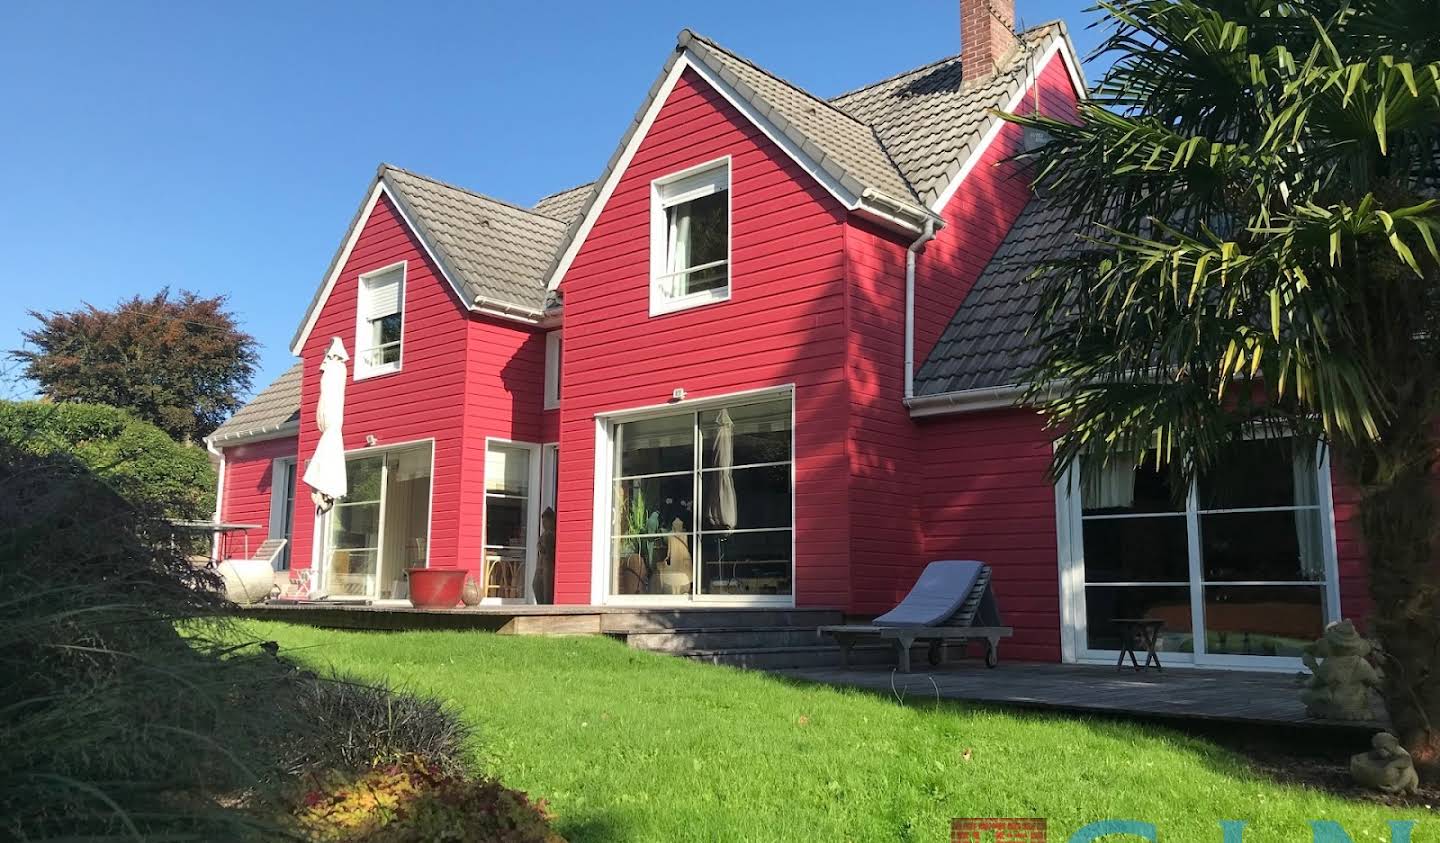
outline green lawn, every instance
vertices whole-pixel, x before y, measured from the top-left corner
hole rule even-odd
[[[1341,821],[1356,841],[1385,840],[1386,819],[1419,818],[1413,841],[1440,840],[1440,817],[1358,804],[1264,780],[1214,745],[1157,728],[1081,718],[1002,712],[910,698],[905,706],[881,696],[787,683],[766,676],[637,652],[605,639],[512,637],[470,632],[360,633],[256,622],[251,631],[280,642],[287,656],[361,677],[382,678],[449,699],[480,728],[475,754],[481,769],[551,804],[560,832],[575,841],[947,840],[951,817],[1048,817],[1051,841],[1064,841],[1082,824],[1107,817],[1153,821],[1164,841],[1221,841],[1218,819],[1249,819],[1245,841],[1309,841],[1309,818]]]

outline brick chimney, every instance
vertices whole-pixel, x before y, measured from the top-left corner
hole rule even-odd
[[[1014,0],[960,0],[960,11],[962,50],[961,56],[963,81],[967,83],[990,76],[1017,41],[1014,31],[1015,9]]]

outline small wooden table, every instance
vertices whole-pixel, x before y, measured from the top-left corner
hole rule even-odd
[[[1159,636],[1164,624],[1163,620],[1151,618],[1115,618],[1111,620],[1120,630],[1122,648],[1117,663],[1117,670],[1123,669],[1125,657],[1129,655],[1132,665],[1136,671],[1148,669],[1153,664],[1156,670],[1162,670],[1157,650]],[[1142,646],[1148,651],[1143,667],[1136,658],[1136,646]]]

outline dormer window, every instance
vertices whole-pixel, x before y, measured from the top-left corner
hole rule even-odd
[[[652,243],[650,313],[656,315],[728,299],[730,291],[730,162],[728,157],[655,180],[652,193]]]
[[[356,379],[398,371],[401,365],[405,263],[401,262],[360,276],[359,280],[355,375]]]

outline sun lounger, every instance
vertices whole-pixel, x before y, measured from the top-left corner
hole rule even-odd
[[[819,627],[819,633],[833,637],[841,647],[842,665],[848,665],[851,647],[858,641],[870,638],[893,641],[896,647],[900,672],[910,672],[910,648],[918,641],[929,641],[929,660],[932,665],[941,664],[947,642],[958,642],[963,646],[970,640],[983,640],[986,644],[985,663],[992,668],[998,664],[999,640],[1013,635],[1013,628],[1002,626],[998,606],[991,587],[989,566],[973,561],[937,561],[929,564],[905,598],[894,609],[869,623]]]

